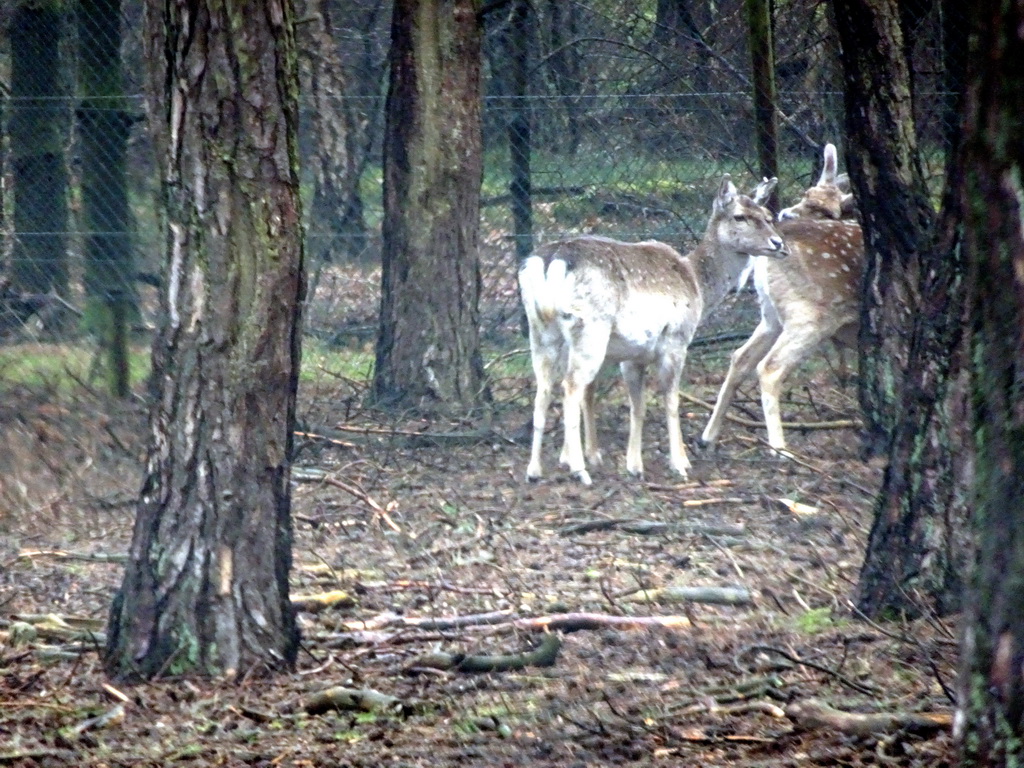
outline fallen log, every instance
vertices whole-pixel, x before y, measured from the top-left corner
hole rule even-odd
[[[585,630],[610,629],[630,630],[652,628],[669,628],[690,627],[690,620],[683,616],[651,616],[635,617],[587,613],[566,613],[537,617],[516,619],[512,624],[516,629],[536,631],[541,630],[556,630],[564,632],[571,632]]]
[[[799,727],[805,729],[828,729],[853,736],[870,736],[901,732],[924,736],[931,736],[951,728],[952,714],[948,712],[914,713],[897,712],[864,714],[847,712],[835,709],[817,700],[810,699],[791,703],[785,709],[785,715]]]
[[[401,700],[396,697],[371,689],[355,689],[338,686],[322,691],[312,696],[304,705],[305,712],[312,715],[317,715],[336,710],[351,710],[369,712],[389,712],[396,713],[400,712],[403,706]]]
[[[421,657],[413,661],[406,670],[413,674],[418,669],[431,669],[450,670],[469,673],[499,672],[519,670],[528,667],[548,667],[554,665],[561,643],[559,636],[553,632],[545,635],[538,647],[528,652],[503,655],[478,655],[440,652]]]
[[[330,608],[352,608],[356,603],[355,599],[349,593],[342,590],[334,590],[322,593],[307,595],[295,595],[291,597],[291,604],[298,611],[317,613]]]
[[[737,587],[690,587],[668,586],[666,587],[639,590],[627,596],[628,601],[661,604],[686,603],[697,603],[723,605],[748,605],[754,601],[749,590]]]

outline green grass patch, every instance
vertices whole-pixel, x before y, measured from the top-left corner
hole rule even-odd
[[[375,361],[375,353],[370,349],[336,346],[306,335],[303,339],[302,358],[300,372],[300,382],[314,382],[319,380],[327,373],[333,376],[368,382],[372,378]]]
[[[829,607],[811,609],[793,619],[794,628],[805,634],[816,634],[840,627],[846,624],[847,620],[835,617]]]
[[[0,392],[7,388],[22,387],[33,389],[50,389],[59,392],[71,392],[83,383],[93,387],[101,387],[108,374],[106,356],[98,352],[92,344],[40,343],[0,346]],[[150,348],[148,344],[132,344],[129,349],[130,380],[133,385],[143,382],[150,374]]]

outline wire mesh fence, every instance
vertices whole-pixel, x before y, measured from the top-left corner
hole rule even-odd
[[[484,15],[484,175],[481,217],[485,339],[501,343],[519,333],[514,279],[517,257],[539,242],[573,233],[591,232],[627,238],[660,238],[684,247],[700,237],[715,182],[726,171],[748,186],[760,177],[747,3],[729,0],[713,4],[668,0],[631,3],[538,1],[489,4]],[[32,376],[108,378],[115,388],[141,381],[147,369],[148,331],[155,326],[162,248],[156,191],[157,167],[146,130],[141,5],[110,0],[82,0],[76,3],[8,2],[0,12],[0,384]],[[312,350],[342,344],[367,347],[376,330],[376,267],[380,252],[382,134],[391,5],[384,0],[309,0],[301,10],[302,84],[301,149],[311,290],[306,318]],[[775,3],[772,20],[780,198],[785,201],[812,180],[824,141],[842,144],[842,77],[829,4],[821,0]],[[938,3],[907,4],[908,46],[913,64],[919,138],[938,180],[946,119]]]

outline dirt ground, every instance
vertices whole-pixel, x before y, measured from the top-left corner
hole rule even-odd
[[[818,704],[853,713],[949,713],[956,649],[953,627],[934,620],[880,625],[859,619],[850,605],[881,467],[861,461],[855,429],[788,430],[796,460],[771,457],[759,428],[731,423],[716,454],[689,449],[694,468],[686,483],[666,472],[666,436],[659,406],[652,400],[645,437],[646,479],[632,480],[622,470],[627,417],[619,383],[607,376],[600,425],[608,460],[587,489],[569,480],[556,464],[559,427],[549,436],[545,480],[524,482],[531,383],[527,373],[495,379],[495,420],[430,421],[373,412],[361,406],[362,382],[327,373],[302,389],[305,427],[334,439],[300,438],[294,487],[295,559],[293,594],[346,593],[333,608],[300,613],[304,644],[294,673],[235,681],[167,679],[138,687],[109,688],[96,654],[129,539],[146,429],[142,404],[116,408],[97,394],[14,390],[0,405],[5,440],[0,505],[0,765],[164,766],[171,765],[390,766],[793,765],[943,766],[954,762],[948,729],[903,724],[884,730],[814,716]],[[819,360],[794,381],[784,412],[788,422],[820,422],[856,418],[855,393]],[[702,400],[712,400],[736,340],[694,348],[683,391]],[[335,686],[380,692],[378,706],[310,713],[315,695]],[[519,662],[541,643],[554,660],[502,671],[470,672],[459,666],[492,655]],[[743,297],[704,332],[711,337],[733,327],[752,299]],[[692,444],[709,413],[688,399],[682,428]],[[747,387],[734,415],[758,420],[757,389]],[[692,587],[714,588],[693,600]]]

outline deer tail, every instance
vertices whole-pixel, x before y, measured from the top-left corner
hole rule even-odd
[[[520,271],[519,276],[521,295],[525,310],[529,318],[537,319],[546,324],[554,321],[556,310],[556,301],[562,289],[567,271],[565,260],[557,258],[550,260],[546,265],[544,257],[533,255],[526,258]]]

